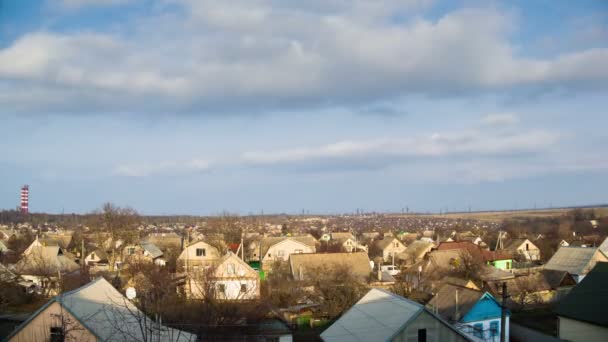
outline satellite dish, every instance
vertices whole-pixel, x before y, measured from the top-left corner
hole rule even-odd
[[[135,288],[131,287],[130,287],[126,289],[126,297],[130,300],[134,300],[132,299],[136,298],[136,292]]]

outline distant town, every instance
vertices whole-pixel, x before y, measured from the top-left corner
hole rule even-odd
[[[186,216],[142,216],[134,209],[107,203],[88,214],[55,215],[32,212],[29,207],[29,187],[23,186],[19,209],[0,211],[0,337],[8,341],[69,340],[154,341],[281,341],[308,340],[338,341],[416,340],[438,335],[442,341],[494,341],[550,339],[577,340],[581,326],[598,337],[606,333],[605,316],[590,315],[594,302],[605,296],[608,278],[608,208],[598,207],[506,212],[450,213],[439,215],[362,213],[332,216],[292,215],[239,216],[228,213],[208,217]]]

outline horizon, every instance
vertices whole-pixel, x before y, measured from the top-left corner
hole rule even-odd
[[[241,214],[314,212],[321,216],[355,211],[400,213],[404,208],[421,213],[521,210],[536,208],[575,207],[608,202],[602,190],[608,188],[608,114],[608,2],[600,0],[568,1],[387,0],[383,1],[252,1],[128,0],[0,1],[0,209],[18,206],[20,186],[30,184],[30,211],[52,213],[89,213],[108,201],[154,216],[190,215],[206,216],[227,211]]]

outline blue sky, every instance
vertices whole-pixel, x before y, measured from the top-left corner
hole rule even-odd
[[[215,214],[225,210],[242,214],[262,212],[313,213],[353,212],[357,208],[373,211],[399,211],[406,206],[417,211],[504,209],[605,203],[608,184],[608,112],[608,4],[604,1],[563,1],[315,0],[311,1],[261,0],[210,1],[204,0],[60,0],[56,1],[0,1],[0,208],[15,208],[21,184],[30,184],[32,212],[89,212],[107,201],[134,207],[144,214]]]

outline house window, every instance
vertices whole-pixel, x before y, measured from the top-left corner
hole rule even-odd
[[[398,242],[394,242],[394,246],[395,248],[399,247],[399,246]]]
[[[477,323],[475,324],[474,325],[474,330],[473,332],[474,336],[481,338],[483,338],[483,324],[481,323]]]
[[[530,250],[529,249],[529,244],[527,243],[526,242],[525,247],[526,251]]]
[[[235,273],[235,265],[232,263],[228,263],[226,266],[226,270],[227,274],[232,275],[236,274]]]
[[[129,255],[131,255],[135,254],[135,247],[128,247],[127,250],[127,254]]]
[[[511,269],[511,262],[507,261],[506,264],[506,269]]]
[[[65,336],[62,328],[60,327],[51,327],[50,330],[50,342],[64,342],[65,338]]]
[[[301,249],[297,249],[293,252],[295,252],[295,254],[302,254],[303,252],[303,250]]]
[[[240,292],[242,293],[246,293],[247,291],[247,284],[241,284]]]
[[[491,322],[490,323],[490,335],[491,337],[495,337],[498,336],[499,328],[499,322],[497,321],[493,321]]]
[[[206,256],[206,250],[203,248],[197,248],[196,251],[196,256],[199,257],[204,256],[202,257]]]
[[[223,293],[221,294],[225,293],[226,290],[225,285],[226,284],[218,284],[217,288],[219,293]]]
[[[418,342],[426,342],[427,340],[427,333],[426,329],[418,329]]]

